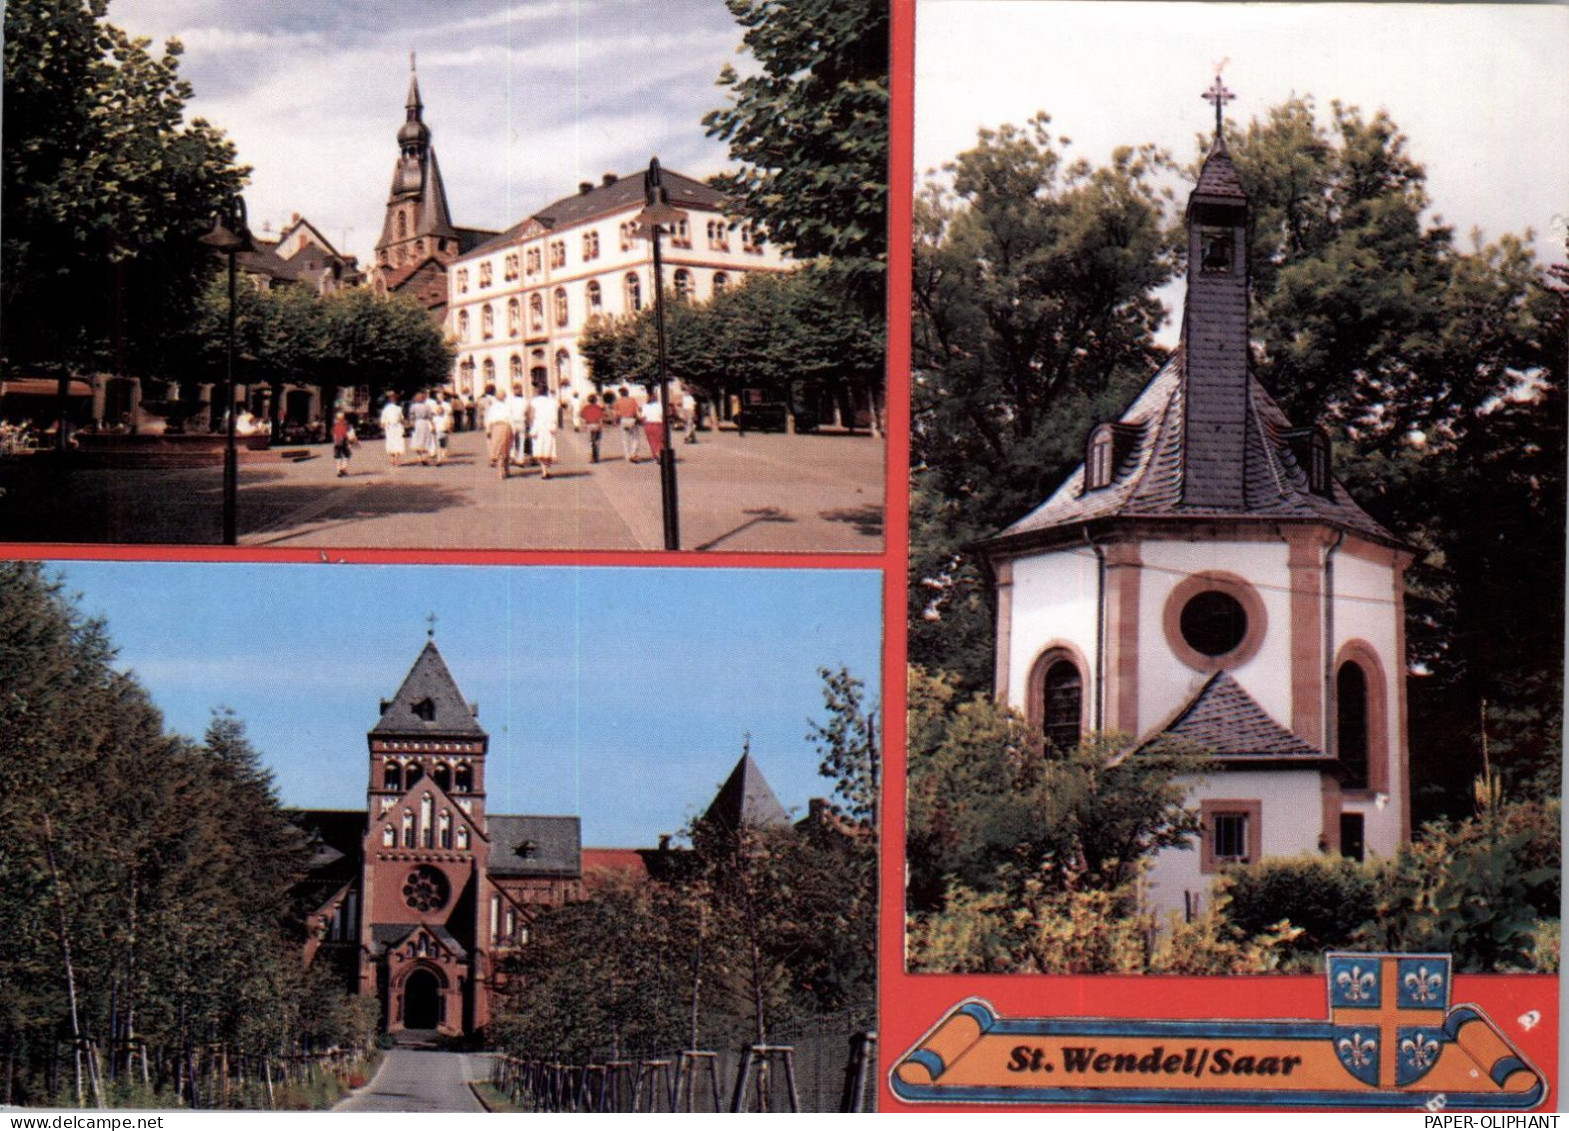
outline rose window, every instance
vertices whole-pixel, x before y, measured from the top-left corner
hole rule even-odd
[[[424,865],[411,872],[405,881],[402,891],[406,905],[419,912],[429,912],[441,908],[447,901],[449,893],[448,881],[442,872],[432,866]]]

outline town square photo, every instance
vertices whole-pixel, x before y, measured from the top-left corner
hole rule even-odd
[[[1559,1000],[1566,352],[1569,329],[1569,153],[1569,78],[1557,57],[1569,16],[1562,7],[921,2],[916,5],[907,744],[885,831],[906,853],[901,871],[885,870],[885,915],[905,927],[883,950],[887,1102],[1530,1110],[1555,1088]]]
[[[202,0],[6,0],[3,307],[0,365],[0,539],[12,541],[503,549],[878,552],[883,548],[889,11],[885,0],[836,5],[679,0],[651,9],[632,0],[214,4]]]
[[[691,570],[87,562],[0,564],[0,654],[8,691],[0,702],[0,902],[8,941],[0,957],[0,1042],[6,1105],[289,1109],[341,1105],[342,1110],[731,1110],[863,1110],[872,1093],[882,578],[872,571]]]

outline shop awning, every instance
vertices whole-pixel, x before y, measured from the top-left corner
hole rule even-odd
[[[16,378],[0,381],[0,396],[15,395],[38,396],[59,396],[59,383],[58,379],[34,377],[32,378]],[[92,388],[89,382],[81,380],[71,380],[68,384],[68,395],[74,397],[92,397]]]

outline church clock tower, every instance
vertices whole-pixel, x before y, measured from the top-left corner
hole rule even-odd
[[[376,245],[376,266],[383,279],[397,271],[413,268],[432,257],[444,265],[461,253],[461,234],[451,221],[444,186],[428,126],[423,122],[423,106],[412,54],[404,121],[396,134],[400,153],[396,161],[381,235]]]
[[[394,697],[381,703],[381,717],[369,733],[368,824],[363,851],[363,896],[361,993],[377,995],[385,1004],[386,1029],[432,1029],[456,1036],[484,1023],[485,1004],[475,982],[484,977],[484,939],[479,922],[489,853],[485,808],[485,763],[489,737],[477,722],[477,707],[465,701],[433,640],[428,641]]]

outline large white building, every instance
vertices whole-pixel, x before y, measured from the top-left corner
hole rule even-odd
[[[1248,201],[1219,133],[1188,203],[1189,269],[1181,345],[1119,419],[1096,426],[1088,435],[1085,463],[1041,506],[985,544],[997,582],[997,693],[1065,747],[1089,731],[1126,735],[1131,756],[1165,734],[1187,740],[1212,755],[1211,770],[1185,783],[1204,823],[1197,850],[1163,850],[1144,877],[1148,907],[1159,912],[1201,910],[1216,874],[1228,864],[1305,853],[1392,855],[1410,834],[1403,607],[1409,548],[1360,508],[1331,474],[1329,444],[1323,429],[1293,427],[1250,372],[1247,257]]]
[[[447,333],[458,351],[453,382],[459,392],[475,398],[489,385],[528,387],[541,377],[554,393],[565,383],[585,394],[593,389],[579,351],[579,338],[592,317],[634,314],[654,300],[652,243],[640,234],[636,218],[646,205],[642,171],[624,178],[608,173],[599,184],[583,182],[577,193],[557,201],[455,259],[448,267]],[[700,302],[741,281],[748,272],[788,270],[791,264],[755,228],[726,215],[724,198],[708,185],[665,169],[662,178],[670,203],[688,217],[662,239],[662,260],[667,294]]]

